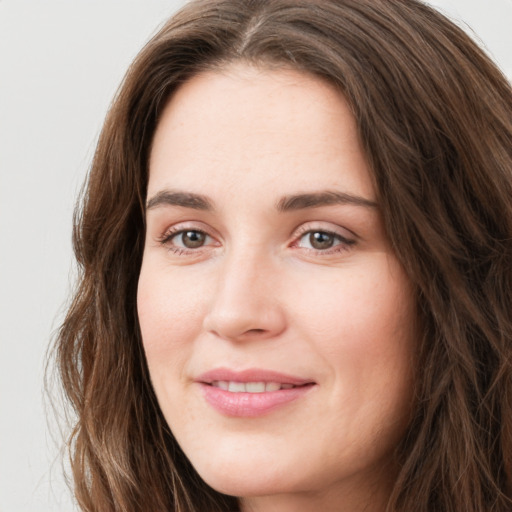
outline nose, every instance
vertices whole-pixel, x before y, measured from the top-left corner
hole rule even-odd
[[[265,261],[253,254],[248,254],[245,250],[245,254],[229,256],[222,264],[222,269],[216,275],[214,290],[209,309],[204,319],[204,329],[218,337],[229,340],[236,341],[262,340],[276,337],[286,329],[286,318],[278,299],[277,286],[279,271],[272,266],[271,262]]]

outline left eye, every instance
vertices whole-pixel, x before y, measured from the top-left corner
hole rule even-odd
[[[199,248],[203,246],[209,242],[210,238],[207,234],[201,231],[197,230],[183,230],[173,235],[171,239],[173,245],[184,248],[189,249],[194,249]]]
[[[309,231],[302,235],[299,240],[297,245],[303,247],[320,251],[329,249],[337,245],[344,244],[350,244],[351,242],[334,233],[325,231]]]

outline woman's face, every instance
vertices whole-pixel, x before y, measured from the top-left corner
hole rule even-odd
[[[161,409],[177,441],[204,480],[218,491],[248,498],[242,503],[268,510],[285,510],[295,500],[306,500],[325,499],[323,511],[340,499],[346,504],[378,501],[394,475],[390,458],[406,427],[412,395],[412,363],[414,347],[414,303],[411,287],[386,238],[366,160],[357,137],[354,118],[340,93],[320,79],[292,70],[268,70],[239,64],[219,72],[204,72],[179,88],[164,110],[155,135],[150,160],[145,248],[138,290],[138,313],[150,375]]]

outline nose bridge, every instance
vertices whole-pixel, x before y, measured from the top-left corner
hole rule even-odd
[[[267,338],[279,334],[284,328],[284,316],[277,299],[275,287],[278,271],[271,255],[261,246],[257,244],[245,244],[241,247],[232,247],[224,257],[218,272],[209,311],[205,319],[205,329],[223,338],[232,339]]]

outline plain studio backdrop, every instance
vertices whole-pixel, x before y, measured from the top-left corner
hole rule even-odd
[[[62,474],[61,436],[50,406],[44,398],[43,381],[46,349],[62,319],[73,281],[74,270],[71,246],[71,222],[74,203],[91,161],[96,141],[108,106],[131,60],[167,17],[183,4],[183,0],[45,0],[0,0],[0,351],[0,512],[65,512],[76,510]],[[512,0],[431,0],[433,4],[462,26],[477,39],[508,76],[512,79]]]

